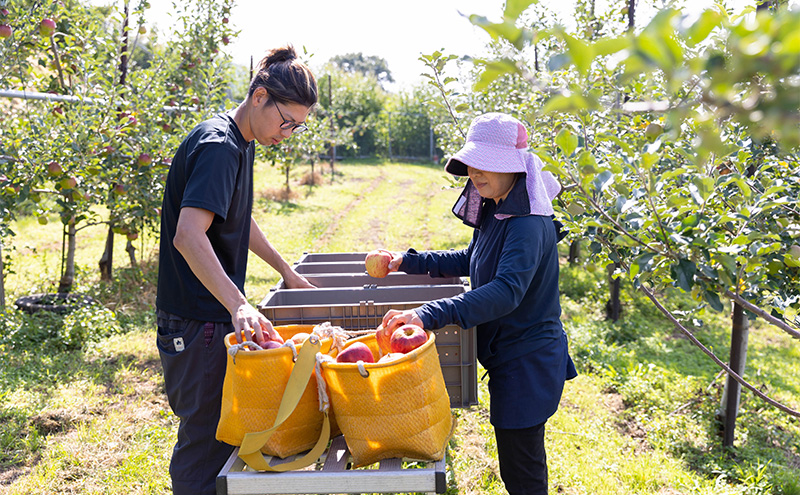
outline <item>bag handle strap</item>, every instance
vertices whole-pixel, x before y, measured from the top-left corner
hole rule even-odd
[[[305,455],[301,458],[274,466],[270,466],[267,460],[260,450],[266,443],[274,432],[291,414],[295,409],[313,373],[316,360],[316,354],[321,348],[320,339],[312,335],[301,346],[282,398],[275,421],[272,427],[260,432],[253,432],[245,434],[239,449],[239,457],[250,467],[257,470],[279,472],[303,468],[313,463],[325,452],[330,436],[330,423],[328,412],[324,411],[324,420],[320,437],[314,447]]]

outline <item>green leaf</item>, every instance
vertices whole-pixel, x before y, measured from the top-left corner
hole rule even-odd
[[[585,174],[596,173],[596,168],[597,162],[593,154],[590,151],[586,150],[580,153],[577,159],[577,163],[580,168],[582,173]]]
[[[592,62],[594,58],[593,53],[593,47],[579,39],[572,36],[566,33],[562,33],[562,36],[567,45],[568,50],[567,52],[578,70],[581,76],[585,76],[587,74]]]
[[[598,193],[602,192],[610,186],[614,181],[614,176],[612,172],[608,170],[606,170],[597,175],[597,176],[592,182],[596,192]]]
[[[516,20],[522,12],[523,12],[534,3],[538,3],[539,0],[506,0],[503,16],[505,19],[512,20]]]
[[[561,150],[563,154],[567,157],[571,156],[577,147],[578,145],[578,137],[573,134],[571,130],[565,127],[560,131],[556,137],[556,144]]]
[[[513,73],[518,73],[519,69],[514,61],[509,59],[501,59],[488,62],[486,62],[480,75],[479,80],[475,83],[474,88],[475,91],[483,91],[489,87],[489,85],[499,77],[506,74]]]
[[[631,40],[627,37],[620,37],[616,38],[601,38],[594,43],[592,47],[593,54],[596,56],[602,56],[616,53],[628,48],[631,46]]]
[[[532,32],[528,29],[520,28],[516,26],[512,20],[506,20],[501,23],[494,23],[490,21],[485,17],[473,14],[468,17],[471,23],[483,29],[495,40],[502,38],[508,41],[519,50],[524,49],[530,42],[533,38]]]
[[[694,282],[694,277],[696,273],[696,267],[694,262],[684,259],[680,259],[677,265],[673,265],[674,275],[677,286],[686,292],[690,292]]]
[[[713,29],[719,26],[723,18],[722,14],[718,10],[708,9],[703,11],[699,18],[688,30],[686,34],[687,44],[690,46],[694,46],[706,39]]]
[[[713,309],[719,312],[723,311],[724,307],[720,299],[719,295],[715,292],[709,290],[705,290],[703,295],[705,299]]]

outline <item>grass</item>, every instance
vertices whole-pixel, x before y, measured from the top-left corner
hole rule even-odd
[[[627,288],[623,293],[624,318],[617,324],[603,320],[606,285],[601,268],[562,264],[563,318],[580,375],[566,385],[560,409],[546,426],[551,493],[582,494],[749,494],[800,495],[800,421],[743,392],[734,450],[721,448],[715,418],[724,382],[713,363],[673,329],[640,295]],[[124,239],[117,235],[114,281],[99,282],[97,266],[105,238],[105,228],[93,227],[80,231],[75,290],[95,297],[99,306],[66,322],[56,318],[25,316],[9,307],[0,344],[0,493],[165,494],[171,491],[167,469],[177,426],[165,397],[154,336],[153,305],[155,293],[157,237],[147,232],[136,243],[140,269],[129,268]],[[292,190],[286,201],[276,201],[285,177],[277,170],[261,163],[257,165],[254,216],[277,249],[292,263],[305,252],[363,251],[378,247],[393,249],[445,249],[465,247],[473,233],[449,213],[459,191],[445,188],[441,167],[371,161],[338,164],[333,182],[327,169],[317,186],[299,184],[307,168],[296,169],[291,178]],[[493,431],[489,424],[486,382],[479,382],[479,406],[456,411],[459,420],[448,458],[448,494],[505,494],[499,475]],[[55,218],[45,227],[26,217],[13,226],[18,235],[3,249],[12,259],[6,281],[7,301],[34,292],[52,292],[59,282],[61,229]],[[754,321],[750,334],[746,378],[784,404],[800,410],[800,347],[785,334]],[[693,314],[705,322],[696,335],[724,359],[727,355],[730,322],[724,314]],[[278,280],[278,274],[264,263],[252,259],[245,288],[251,302],[257,303]],[[681,294],[667,292],[661,296],[674,308],[685,309],[691,303]]]

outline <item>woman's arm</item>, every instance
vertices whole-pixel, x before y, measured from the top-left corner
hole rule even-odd
[[[545,223],[529,217],[521,217],[517,219],[510,219],[496,271],[491,281],[479,287],[457,296],[432,301],[414,310],[423,323],[425,329],[435,329],[453,323],[463,328],[468,328],[497,319],[514,311],[519,305],[527,291],[542,259],[543,241],[542,228],[546,228]]]

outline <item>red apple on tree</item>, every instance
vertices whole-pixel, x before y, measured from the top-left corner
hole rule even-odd
[[[40,23],[39,30],[41,36],[48,38],[54,34],[56,28],[56,24],[54,20],[48,18],[44,18]]]
[[[227,36],[223,36],[222,39],[223,44],[228,45],[230,41],[228,37]]]
[[[412,324],[407,324],[402,326],[393,332],[390,341],[390,349],[392,353],[407,353],[421,346],[426,342],[428,337],[426,332],[419,326]]]
[[[134,232],[129,232],[126,236],[128,240],[132,241],[137,239],[138,237],[138,233]]]
[[[383,250],[373,250],[366,254],[365,263],[366,271],[371,277],[382,278],[386,277],[390,272],[389,264],[392,259],[392,255],[389,251]]]
[[[374,363],[374,358],[372,353],[368,346],[362,342],[354,342],[339,353],[336,359],[337,363],[355,363],[359,361],[362,361],[366,363]]]
[[[151,164],[152,160],[151,156],[147,153],[141,153],[138,157],[137,161],[139,166],[147,166]]]
[[[54,161],[51,161],[48,165],[48,174],[51,176],[57,176],[64,172],[62,168],[61,165]]]
[[[124,195],[126,192],[125,186],[122,184],[115,184],[113,189],[116,194],[120,195]]]
[[[71,177],[66,178],[61,181],[61,185],[63,189],[72,189],[76,187],[78,183],[77,179],[73,176],[69,176]]]
[[[0,24],[0,38],[7,38],[11,36],[13,32],[13,30],[11,26],[6,24]]]

